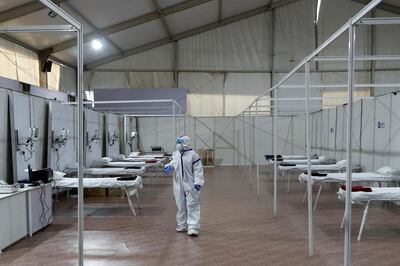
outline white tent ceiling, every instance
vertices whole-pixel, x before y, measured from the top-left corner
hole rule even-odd
[[[172,0],[58,0],[60,6],[81,22],[83,26],[85,34],[92,33],[92,38],[99,37],[104,41],[104,48],[99,51],[93,51],[87,41],[83,50],[85,55],[84,61],[86,65],[111,55],[121,54],[126,51],[165,39],[173,37],[177,34],[195,29],[252,10],[279,3],[289,4],[297,0]],[[24,14],[18,13],[20,7],[30,5],[36,1],[30,0],[2,0],[0,4],[0,21],[2,25],[24,25],[61,24],[65,23],[58,17],[52,18],[47,15],[49,9],[32,9],[31,13]],[[75,36],[70,33],[37,33],[33,34],[25,33],[8,34],[15,40],[40,51],[48,51],[57,44],[61,44],[69,40],[73,40]],[[72,44],[56,49],[51,55],[71,65],[75,65],[75,48]],[[399,0],[385,0],[386,3],[400,8]],[[11,19],[1,19],[3,18],[10,14],[15,16]],[[353,1],[363,2],[361,0],[348,0]]]

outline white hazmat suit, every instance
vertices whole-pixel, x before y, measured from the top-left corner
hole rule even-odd
[[[204,183],[203,166],[200,158],[198,154],[190,148],[189,142],[190,138],[186,136],[182,136],[177,139],[177,150],[173,153],[171,162],[169,163],[175,172],[173,182],[173,189],[178,211],[176,216],[177,222],[177,231],[184,231],[188,230],[188,235],[197,235],[200,228],[200,190]]]

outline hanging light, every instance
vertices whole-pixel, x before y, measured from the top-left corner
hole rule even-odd
[[[317,6],[316,19],[315,23],[317,24],[318,23],[320,11],[321,5],[322,0],[318,0],[317,2]]]
[[[93,39],[91,43],[93,49],[95,50],[99,50],[103,47],[103,43],[102,43],[101,39]]]

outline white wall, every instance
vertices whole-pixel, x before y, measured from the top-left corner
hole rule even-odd
[[[400,168],[399,157],[400,156],[398,143],[400,142],[400,122],[398,112],[400,101],[400,95],[389,94],[368,100],[359,101],[354,103],[353,108],[353,135],[352,133],[353,147],[352,158],[354,163],[362,165],[368,171],[373,171],[383,166],[391,166]],[[313,129],[312,142],[315,150],[320,154],[328,154],[334,157],[338,160],[345,159],[346,155],[346,119],[347,111],[345,106],[338,106],[338,107],[324,110],[320,112],[313,114],[313,121],[317,121],[317,135]],[[378,121],[380,124],[384,123],[384,127],[378,127]],[[332,144],[336,142],[336,146]]]

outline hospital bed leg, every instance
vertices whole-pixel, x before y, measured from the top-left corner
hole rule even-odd
[[[287,193],[291,192],[290,191],[290,172],[287,176]]]
[[[316,198],[314,205],[314,209],[313,207],[314,212],[315,212],[318,201],[323,187],[323,181],[320,185]]]
[[[308,190],[308,189],[307,185],[305,191],[303,198],[302,203],[304,203],[306,199]]]
[[[137,200],[138,206],[139,209],[143,209],[142,208],[139,198],[139,192],[138,190],[135,194]]]
[[[369,208],[369,205],[371,201],[368,201],[365,207],[362,220],[359,233],[358,236],[357,241],[360,241],[362,236],[363,231],[367,221],[368,212]]]
[[[124,189],[121,188],[121,199],[125,198],[124,197],[125,192]]]
[[[346,211],[344,211],[344,213],[340,227],[342,230],[344,227],[344,223],[346,215]]]
[[[136,217],[136,213],[134,208],[132,202],[128,189],[125,187],[124,189],[127,197],[129,206],[131,211],[132,211],[134,217],[135,215]]]

